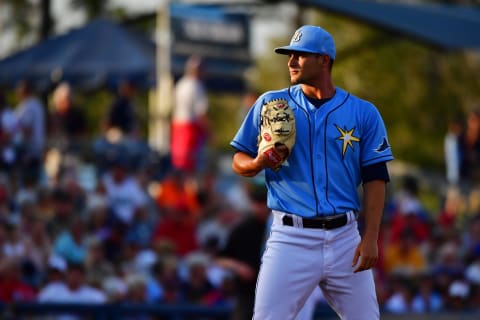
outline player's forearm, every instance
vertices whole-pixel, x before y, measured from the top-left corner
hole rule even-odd
[[[368,182],[364,184],[363,203],[363,211],[365,215],[365,227],[364,238],[369,239],[373,241],[377,241],[382,217],[385,202],[386,186],[385,181],[379,180],[374,180]]]
[[[233,157],[232,168],[234,172],[242,176],[248,177],[252,177],[258,174],[264,167],[258,158],[254,158],[243,152],[237,152]]]
[[[235,271],[235,260],[234,260],[230,258],[222,257],[218,257],[215,259],[215,263],[219,266],[225,269],[227,269],[231,271]]]
[[[247,280],[251,280],[255,279],[256,274],[254,269],[246,263],[242,262],[242,261],[231,258],[224,257],[220,257],[216,259],[217,265],[228,270],[234,273],[242,279]]]

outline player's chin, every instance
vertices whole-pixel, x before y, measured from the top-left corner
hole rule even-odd
[[[298,76],[294,75],[291,74],[290,76],[290,80],[291,84],[296,85],[294,84],[299,84],[300,82],[300,78]]]
[[[292,84],[298,84],[302,82],[302,78],[300,72],[296,71],[291,71],[290,74],[290,80]]]

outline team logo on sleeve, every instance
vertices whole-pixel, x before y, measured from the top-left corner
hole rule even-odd
[[[383,139],[381,143],[379,145],[374,151],[378,153],[381,153],[391,148],[391,147],[388,142],[386,137],[383,137]]]
[[[349,146],[352,150],[354,150],[354,146],[353,142],[360,142],[360,138],[355,136],[354,135],[355,128],[349,129],[343,129],[341,128],[337,125],[335,125],[337,129],[340,133],[340,135],[337,139],[337,140],[341,140],[343,141],[342,148],[342,157],[344,157],[346,152]]]

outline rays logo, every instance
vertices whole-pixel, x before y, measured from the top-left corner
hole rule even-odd
[[[300,41],[300,40],[302,36],[302,32],[298,30],[297,30],[292,37],[291,42],[296,42]]]
[[[378,147],[374,151],[378,153],[381,153],[391,148],[391,147],[388,142],[385,136],[382,141]]]
[[[354,146],[353,142],[358,143],[361,141],[360,137],[354,136],[355,128],[349,129],[349,130],[345,128],[343,130],[340,126],[336,125],[335,125],[340,134],[340,136],[336,139],[338,140],[342,140],[342,158],[344,158],[348,148],[350,148],[354,151]]]

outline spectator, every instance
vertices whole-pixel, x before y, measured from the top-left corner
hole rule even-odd
[[[52,198],[53,190],[49,185],[44,187],[40,187],[37,192],[36,202],[37,204],[37,217],[41,220],[46,222],[46,223],[54,218],[54,214],[53,197]]]
[[[117,130],[124,137],[132,136],[136,134],[138,130],[137,116],[132,100],[136,92],[134,84],[130,81],[126,80],[119,84],[116,98],[109,109],[106,121],[106,131]]]
[[[130,239],[126,238],[122,247],[123,250],[121,260],[119,265],[122,273],[126,275],[132,274],[136,274],[148,276],[150,272],[151,266],[155,263],[157,258],[153,250],[144,248],[141,246],[139,242],[134,239]]]
[[[88,249],[87,235],[85,231],[85,225],[82,219],[78,218],[72,219],[69,226],[56,238],[54,240],[54,253],[61,256],[70,263],[80,264],[84,264],[86,260]]]
[[[469,257],[473,256],[480,245],[480,214],[468,218],[465,222],[464,228],[461,237],[460,241],[461,241],[459,252],[462,256]]]
[[[106,278],[102,281],[102,287],[107,297],[108,303],[121,303],[125,301],[128,292],[128,288],[124,277],[120,272],[116,272],[114,275]]]
[[[15,133],[17,129],[18,123],[14,110],[8,105],[4,94],[0,90],[0,170],[4,171],[8,174],[12,172],[9,171],[14,168],[15,161],[17,160],[17,152],[16,137]]]
[[[399,274],[407,276],[412,276],[417,275],[421,272],[425,271],[427,267],[426,260],[422,252],[418,246],[418,240],[410,229],[405,229],[402,233],[398,242],[389,244],[385,251],[384,264],[385,270],[387,274]]]
[[[105,191],[109,207],[113,214],[115,219],[127,226],[131,224],[138,210],[142,209],[146,204],[147,200],[147,196],[137,180],[130,170],[128,159],[121,155],[117,155],[117,159],[114,159],[109,171],[104,174],[101,179],[101,182]]]
[[[39,291],[37,298],[37,300],[41,302],[49,299],[65,285],[65,275],[67,264],[65,260],[60,256],[55,255],[51,255],[48,260],[47,268],[47,272],[45,282],[41,289]]]
[[[142,207],[137,208],[127,231],[126,236],[127,241],[135,242],[142,248],[146,248],[150,245],[152,238],[153,230],[156,220],[151,218],[148,214],[146,207],[142,206]]]
[[[454,279],[464,278],[465,266],[461,256],[460,247],[455,240],[446,239],[437,252],[437,259],[431,267],[431,272],[435,279],[435,283],[441,293],[445,298],[448,294],[449,286]]]
[[[142,304],[147,302],[146,280],[143,275],[135,274],[127,275],[125,282],[127,287],[127,291],[126,296],[124,302],[127,303],[138,304]],[[139,319],[151,319],[147,317],[141,318],[141,317]],[[135,317],[131,319],[137,319],[137,317]]]
[[[420,245],[424,244],[430,237],[430,225],[421,218],[415,208],[410,208],[407,206],[403,206],[402,210],[392,219],[391,226],[391,237],[390,241],[394,243],[398,242],[402,236],[402,234],[406,229],[413,233],[414,236]]]
[[[457,186],[459,182],[460,178],[460,167],[462,159],[460,143],[460,136],[462,133],[464,124],[463,123],[463,119],[456,117],[449,121],[448,126],[448,130],[445,136],[444,141],[444,151],[446,171],[446,178],[449,185],[453,186]]]
[[[388,214],[387,218],[393,219],[396,217],[401,217],[401,214],[411,213],[415,213],[422,221],[426,222],[429,216],[419,198],[419,185],[418,180],[415,176],[407,175],[402,178],[401,185],[401,189],[395,194],[388,207]]]
[[[453,228],[458,228],[459,226],[461,216],[465,209],[465,202],[461,194],[457,188],[448,188],[445,199],[442,209],[437,218],[439,231],[443,233],[446,233]]]
[[[233,228],[229,236],[225,248],[218,254],[217,263],[233,273],[234,277],[235,297],[235,306],[232,318],[236,320],[251,319],[253,314],[256,281],[259,270],[261,254],[263,251],[267,234],[267,228],[270,211],[266,205],[266,190],[264,185],[258,186],[252,183],[249,187],[249,198],[251,201],[251,213]]]
[[[36,293],[34,288],[22,279],[22,266],[19,258],[4,258],[0,260],[0,302],[4,303],[25,302],[33,301],[36,297]]]
[[[152,277],[147,283],[147,291],[148,301],[169,304],[174,304],[180,302],[181,296],[181,279],[178,272],[178,258],[172,254],[164,255],[152,265],[151,273]]]
[[[181,288],[182,298],[183,301],[190,304],[205,305],[211,305],[216,302],[209,299],[215,295],[217,300],[219,297],[219,291],[211,282],[208,277],[207,272],[208,266],[210,262],[209,257],[201,252],[193,252],[185,257],[187,272],[185,279],[183,279]]]
[[[389,215],[391,227],[390,237],[389,241],[394,243],[398,241],[404,230],[408,229],[412,232],[418,241],[422,244],[430,237],[430,217],[419,198],[419,190],[417,177],[409,176],[404,176],[402,182],[401,190],[397,192],[392,201]]]
[[[64,231],[64,229],[70,225],[72,219],[77,213],[75,209],[74,201],[71,195],[65,190],[59,186],[53,188],[52,195],[52,199],[53,217],[47,221],[47,227],[50,234],[53,239],[57,238],[60,233]]]
[[[53,254],[48,258],[48,261],[46,267],[47,272],[44,284],[37,298],[42,299],[42,293],[47,291],[49,291],[45,289],[51,285],[54,286],[65,281],[65,274],[67,267],[67,262],[60,256]]]
[[[68,263],[66,268],[65,281],[56,282],[46,287],[40,292],[38,301],[42,303],[62,303],[85,304],[101,304],[107,302],[107,297],[103,291],[90,286],[85,282],[85,269],[82,264]],[[63,314],[58,316],[58,320],[67,320],[82,319],[71,314]]]
[[[30,283],[36,288],[38,287],[46,276],[47,272],[47,267],[49,258],[52,252],[52,240],[49,235],[46,228],[46,223],[43,221],[35,218],[29,232],[22,237],[25,249],[25,253],[23,258],[25,262],[31,264],[33,273],[32,278]]]
[[[115,276],[115,270],[114,266],[111,262],[107,260],[104,250],[105,250],[100,239],[93,237],[88,239],[87,253],[85,261],[85,268],[86,280],[88,284],[94,287],[98,288],[102,288],[104,279],[106,279]]]
[[[82,147],[83,140],[86,138],[87,130],[86,117],[84,111],[73,103],[72,89],[68,83],[65,82],[58,85],[53,93],[53,104],[54,108],[50,115],[50,126],[49,131],[50,135],[50,139],[54,141],[54,145],[63,155],[67,154],[71,154],[75,156],[82,156],[81,151],[85,151]]]
[[[470,284],[463,279],[459,278],[460,279],[454,279],[449,286],[448,291],[448,295],[446,299],[445,306],[448,311],[459,311],[464,312],[470,309],[469,301],[470,291]]]
[[[111,232],[112,228],[112,223],[106,197],[99,191],[98,193],[96,192],[92,193],[87,196],[86,215],[86,225],[87,231],[90,236],[103,241],[108,238]]]
[[[16,90],[19,101],[16,110],[16,114],[18,121],[18,128],[21,135],[21,149],[19,153],[20,173],[23,179],[30,178],[36,183],[40,182],[42,171],[42,166],[44,157],[46,140],[46,130],[45,109],[41,101],[34,96],[33,88],[27,80],[21,80],[17,86]]]
[[[197,229],[197,238],[200,246],[206,250],[210,251],[214,254],[223,249],[232,230],[233,225],[244,215],[238,213],[231,206],[225,205],[220,205],[220,207],[215,209],[209,216],[200,220]]]
[[[196,236],[196,230],[197,224],[188,214],[188,210],[186,204],[179,198],[178,202],[173,210],[168,210],[164,212],[162,218],[156,223],[152,237],[152,244],[155,248],[161,242],[167,242],[173,246],[175,254],[182,258],[199,247]]]
[[[12,222],[12,212],[14,209],[14,202],[12,198],[13,193],[11,189],[11,181],[6,175],[0,173],[0,222],[8,222],[6,221]]]
[[[175,106],[173,112],[171,124],[172,125],[171,138],[171,158],[173,166],[178,169],[191,173],[195,172],[205,165],[204,154],[209,133],[209,122],[207,114],[209,106],[206,90],[203,82],[204,66],[204,62],[199,56],[192,56],[186,61],[184,75],[178,81],[175,88]]]
[[[418,289],[413,298],[412,303],[412,311],[415,313],[427,313],[438,312],[442,310],[444,302],[440,292],[437,291],[433,277],[430,274],[426,273],[419,276],[418,282]]]
[[[412,310],[413,288],[409,278],[407,277],[397,275],[391,278],[392,293],[385,303],[384,307],[386,311],[395,314],[406,314],[411,312]]]
[[[468,113],[465,130],[460,139],[461,150],[463,152],[460,166],[461,170],[461,176],[470,188],[478,186],[480,182],[480,109],[476,110],[472,110]]]
[[[173,170],[166,175],[166,176],[159,184],[158,192],[155,197],[155,200],[160,211],[164,211],[173,210],[180,200],[185,204],[189,214],[192,218],[197,219],[197,215],[200,210],[198,198],[198,186],[193,178],[188,176],[186,173],[179,170]]]
[[[471,259],[470,263],[468,264],[466,268],[465,273],[466,280],[475,285],[480,286],[480,244],[478,244],[473,250],[470,255],[470,259]]]

